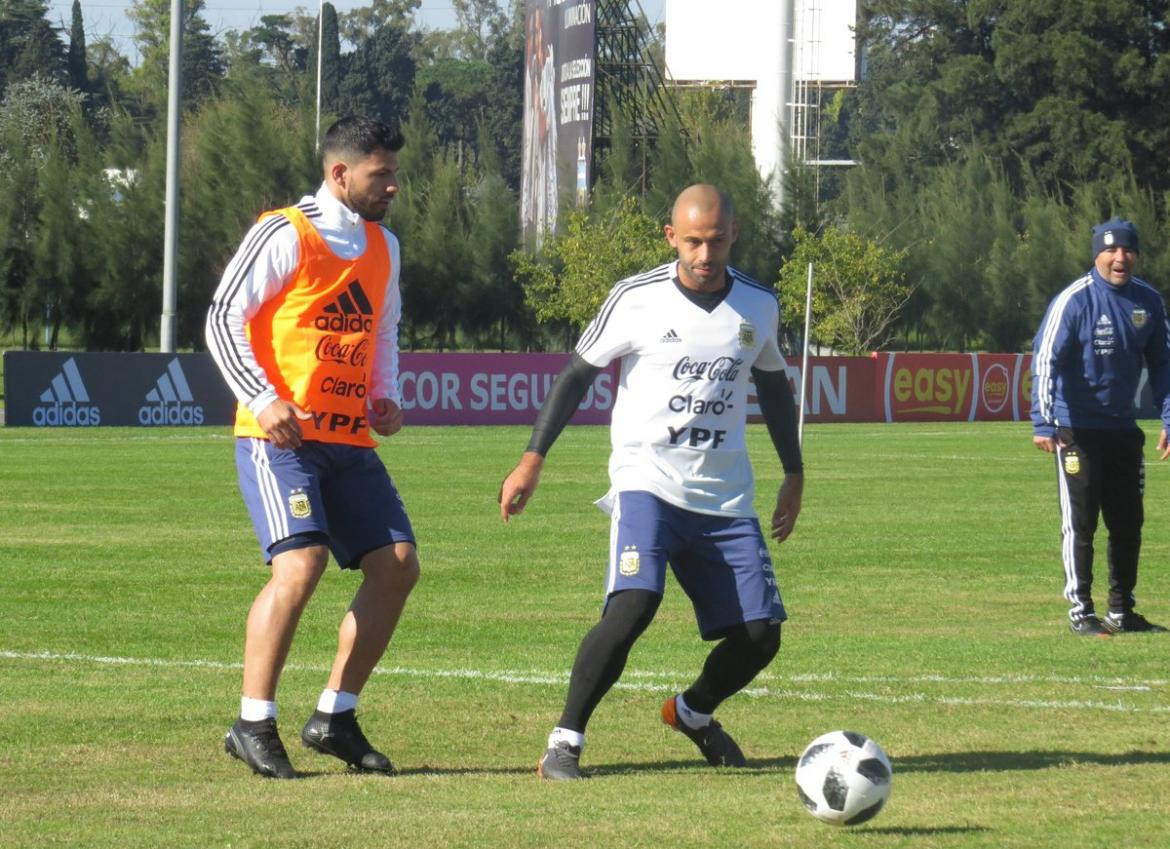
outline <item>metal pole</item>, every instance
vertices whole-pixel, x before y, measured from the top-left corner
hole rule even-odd
[[[323,19],[323,6],[324,0],[319,0],[318,31],[316,82],[316,109],[315,132],[315,151],[320,151],[321,98],[322,74]]]
[[[181,75],[183,8],[183,0],[171,0],[170,19],[170,44],[168,90],[165,220],[163,284],[163,300],[160,333],[160,352],[173,354],[175,347],[177,292],[177,245],[179,226],[179,179],[181,111]]]
[[[813,265],[810,261],[808,268],[802,358],[798,414],[798,444],[803,445],[803,436],[807,382],[810,333],[812,305],[813,277]]]
[[[780,26],[778,36],[778,95],[779,145],[775,176],[775,191],[776,209],[782,209],[784,201],[784,178],[789,156],[795,143],[794,106],[793,84],[794,80],[795,0],[780,0]]]

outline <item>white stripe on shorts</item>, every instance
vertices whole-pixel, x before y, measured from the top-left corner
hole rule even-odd
[[[250,437],[252,444],[251,454],[259,493],[267,522],[272,544],[289,536],[287,516],[283,508],[276,477],[271,471],[266,451],[267,440],[254,437]]]

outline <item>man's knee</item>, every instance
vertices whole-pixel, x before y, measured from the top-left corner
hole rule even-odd
[[[383,547],[367,554],[361,560],[360,568],[368,580],[375,581],[388,591],[396,593],[409,593],[418,582],[421,572],[416,550],[414,544],[407,542],[401,542],[393,545]]]
[[[303,547],[285,550],[273,556],[271,565],[272,571],[271,583],[280,592],[294,602],[303,602],[311,595],[324,572],[328,563],[328,549],[322,545],[309,545]]]
[[[778,652],[781,641],[781,623],[764,620],[757,620],[745,623],[741,636],[744,650],[749,653],[755,658],[759,669],[765,668],[773,659]]]

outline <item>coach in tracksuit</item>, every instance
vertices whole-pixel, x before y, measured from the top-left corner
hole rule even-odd
[[[1133,610],[1143,518],[1144,433],[1136,424],[1134,407],[1143,365],[1147,368],[1155,405],[1160,408],[1163,427],[1156,447],[1164,461],[1170,454],[1170,336],[1163,299],[1149,284],[1131,275],[1139,252],[1138,232],[1131,222],[1114,218],[1093,228],[1094,267],[1059,293],[1049,305],[1034,342],[1032,415],[1035,446],[1056,456],[1062,526],[1062,557],[1065,574],[1064,596],[1070,603],[1070,628],[1074,634],[1100,637],[1119,632],[1166,631]],[[1109,611],[1099,618],[1092,598],[1094,538],[1100,512],[1108,529]]]

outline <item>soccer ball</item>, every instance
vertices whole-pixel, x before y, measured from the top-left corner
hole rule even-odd
[[[876,742],[862,734],[849,731],[833,731],[817,737],[806,747],[797,764],[795,775],[799,795],[808,812],[821,821],[837,825],[855,825],[873,818],[882,808],[891,792],[892,770],[888,757]]]

